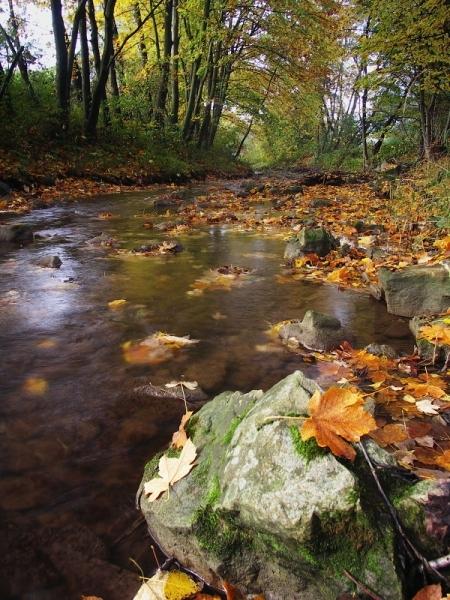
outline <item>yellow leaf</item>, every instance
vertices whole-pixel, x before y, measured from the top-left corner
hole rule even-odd
[[[441,250],[446,251],[450,250],[450,235],[442,239],[438,240],[435,241],[433,245],[436,247]]]
[[[174,571],[170,572],[165,585],[164,592],[167,600],[183,600],[190,597],[201,589],[201,586],[186,574],[180,571]]]
[[[448,327],[443,323],[438,322],[430,325],[425,325],[420,328],[420,337],[424,338],[433,343],[436,344],[438,343],[446,345],[450,345],[450,327]]]
[[[127,303],[127,300],[125,299],[119,299],[115,300],[108,302],[108,307],[112,309],[115,309],[121,307]]]
[[[335,387],[329,388],[323,395],[316,391],[309,401],[310,417],[305,421],[301,429],[301,437],[305,441],[315,436],[318,446],[327,447],[336,455],[353,460],[356,455],[355,451],[349,443],[359,441],[361,436],[377,428],[373,417],[365,411],[363,396],[357,390]]]
[[[48,383],[45,379],[38,377],[29,377],[25,382],[23,388],[27,394],[37,396],[41,396],[45,394],[48,390]]]
[[[348,280],[351,275],[351,272],[349,268],[345,267],[341,267],[341,268],[335,270],[331,272],[327,275],[327,280],[331,282],[336,282],[334,283],[342,282]]]

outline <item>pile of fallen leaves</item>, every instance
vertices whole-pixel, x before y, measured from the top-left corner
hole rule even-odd
[[[345,343],[339,350],[328,354],[315,352],[310,354],[317,360],[318,370],[339,377],[338,384],[330,387],[319,400],[315,396],[311,403],[312,419],[301,434],[310,438],[317,429],[313,424],[318,418],[324,427],[323,411],[332,428],[338,423],[338,428],[334,433],[340,434],[342,424],[339,419],[344,419],[344,430],[351,432],[344,439],[348,441],[357,441],[351,436],[368,433],[381,446],[388,449],[396,459],[398,464],[424,478],[450,478],[450,436],[447,429],[450,418],[449,374],[431,373],[420,364],[420,359],[416,355],[394,359],[374,355],[365,350],[357,350]],[[333,438],[331,444],[325,444],[337,455],[349,458],[353,451],[343,451]],[[363,398],[365,404],[371,404],[373,415],[360,422]],[[318,436],[314,434],[318,443],[322,446],[321,439],[330,441],[333,431],[324,433],[320,428]],[[346,422],[348,412],[352,420]],[[318,411],[319,418],[313,415]]]

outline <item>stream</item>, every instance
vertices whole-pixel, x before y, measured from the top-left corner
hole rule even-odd
[[[73,556],[83,555],[85,546],[101,546],[98,552],[102,560],[131,570],[130,556],[145,570],[151,568],[150,540],[133,502],[145,463],[169,440],[185,408],[180,400],[136,399],[132,389],[147,382],[158,385],[183,378],[196,382],[210,396],[229,389],[247,390],[269,387],[298,367],[316,377],[316,366],[303,363],[300,357],[269,343],[265,332],[271,323],[290,318],[300,318],[309,307],[336,316],[351,331],[360,347],[372,342],[389,343],[402,352],[413,349],[406,321],[387,314],[385,306],[364,294],[299,281],[279,282],[276,277],[282,269],[284,238],[271,234],[238,231],[232,226],[214,225],[175,236],[185,249],[176,256],[147,257],[115,254],[110,248],[95,247],[85,242],[103,232],[119,240],[121,248],[132,248],[153,239],[167,239],[166,235],[143,228],[144,218],[150,216],[156,223],[174,217],[150,207],[152,199],[172,189],[159,185],[148,190],[67,203],[13,218],[18,222],[31,224],[42,237],[29,246],[0,248],[0,452],[1,470],[0,493],[2,565],[0,569],[0,597],[40,600],[71,598],[65,587],[68,579],[72,593],[82,569]],[[129,364],[123,359],[123,343],[140,340],[158,331],[199,339],[200,343],[177,352],[172,360],[156,365]],[[206,291],[199,297],[187,294],[194,281],[211,268],[232,264],[254,269],[254,276],[244,285],[229,290]],[[65,562],[56,541],[63,531],[73,542],[72,554]],[[61,269],[36,267],[35,260],[49,254],[61,257]],[[191,196],[206,193],[211,182],[189,187]],[[126,299],[127,303],[116,311],[108,307],[108,301]],[[101,212],[113,213],[108,221],[97,218]],[[96,589],[81,589],[82,583],[73,598]],[[254,211],[269,212],[271,207],[258,205]]]

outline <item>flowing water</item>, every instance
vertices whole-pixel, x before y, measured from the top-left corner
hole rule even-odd
[[[40,210],[15,220],[30,223],[44,237],[25,248],[2,248],[0,258],[0,429],[2,556],[7,557],[0,571],[0,597],[40,599],[64,598],[61,576],[49,567],[46,549],[57,531],[93,532],[106,546],[107,560],[128,568],[130,555],[145,567],[149,554],[149,542],[134,506],[134,497],[145,462],[167,442],[185,407],[179,400],[137,399],[132,388],[148,381],[159,386],[174,379],[196,380],[209,396],[228,389],[265,389],[297,368],[306,368],[298,356],[269,345],[265,332],[270,322],[299,317],[310,307],[336,316],[353,332],[359,346],[375,341],[392,344],[399,350],[412,349],[406,322],[387,314],[384,305],[363,294],[340,291],[335,287],[296,282],[280,283],[275,276],[281,272],[284,241],[278,236],[235,231],[232,227],[215,225],[177,236],[185,250],[176,256],[144,257],[114,254],[110,249],[90,246],[86,241],[104,232],[120,241],[122,247],[132,248],[158,236],[142,227],[147,216],[156,221],[169,218],[150,209],[150,199],[168,190],[157,186],[150,191],[105,197]],[[122,343],[142,339],[159,330],[200,340],[199,344],[178,352],[172,360],[158,365],[132,365],[124,361]],[[244,266],[256,270],[247,284],[230,290],[205,291],[200,297],[187,294],[193,282],[210,268],[227,264]],[[64,261],[60,269],[39,268],[34,263],[40,256],[57,255]],[[128,303],[119,310],[108,309],[108,301],[124,298]],[[205,192],[206,184],[191,188],[192,195]],[[114,214],[110,220],[96,218],[104,210]],[[314,377],[316,368],[311,364],[306,370]],[[261,213],[270,209],[261,205],[254,208]],[[61,567],[65,576],[70,567]]]

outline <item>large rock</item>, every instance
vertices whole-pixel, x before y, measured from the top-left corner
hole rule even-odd
[[[432,341],[422,336],[421,329],[423,326],[432,325],[439,327],[447,327],[448,325],[443,322],[441,318],[431,319],[415,317],[409,321],[409,327],[416,340],[416,345],[419,355],[423,360],[437,365],[440,364],[449,364],[450,348],[450,344],[446,344],[441,341],[435,340]]]
[[[34,238],[34,234],[31,226],[24,224],[5,224],[0,226],[0,243],[25,243],[32,242]]]
[[[188,430],[198,450],[198,464],[187,476],[175,484],[172,490],[151,504],[141,491],[145,482],[156,476],[158,465],[158,456],[147,464],[138,498],[152,535],[168,555],[173,556],[212,584],[219,585],[222,578],[239,585],[248,593],[264,593],[266,600],[330,600],[352,589],[352,584],[344,575],[345,568],[387,600],[401,600],[401,585],[394,566],[394,543],[391,529],[383,517],[365,511],[378,510],[377,503],[363,501],[359,494],[363,488],[351,468],[319,448],[314,442],[301,442],[296,422],[270,418],[275,415],[305,415],[310,397],[319,387],[297,370],[265,393],[254,391],[247,394],[225,392],[207,404],[194,416]]]
[[[396,315],[409,317],[443,313],[450,305],[450,272],[446,265],[420,265],[410,267],[397,271],[391,271],[385,267],[379,270],[379,282],[384,294],[387,306],[388,312]]]
[[[300,256],[310,253],[314,253],[320,256],[326,256],[332,250],[338,247],[337,241],[325,228],[315,228],[305,227],[300,231],[298,235],[289,240],[285,249],[284,258],[287,261],[291,261]]]
[[[291,321],[282,326],[279,331],[279,336],[284,342],[288,343],[293,339],[298,343],[310,350],[327,351],[334,349],[340,346],[344,341],[348,340],[349,335],[342,326],[340,321],[334,317],[318,312],[309,309],[305,314],[302,321]]]
[[[36,260],[35,264],[38,266],[45,268],[53,268],[58,269],[62,266],[62,261],[59,256],[55,255],[48,255],[46,256],[40,257],[40,258]]]

